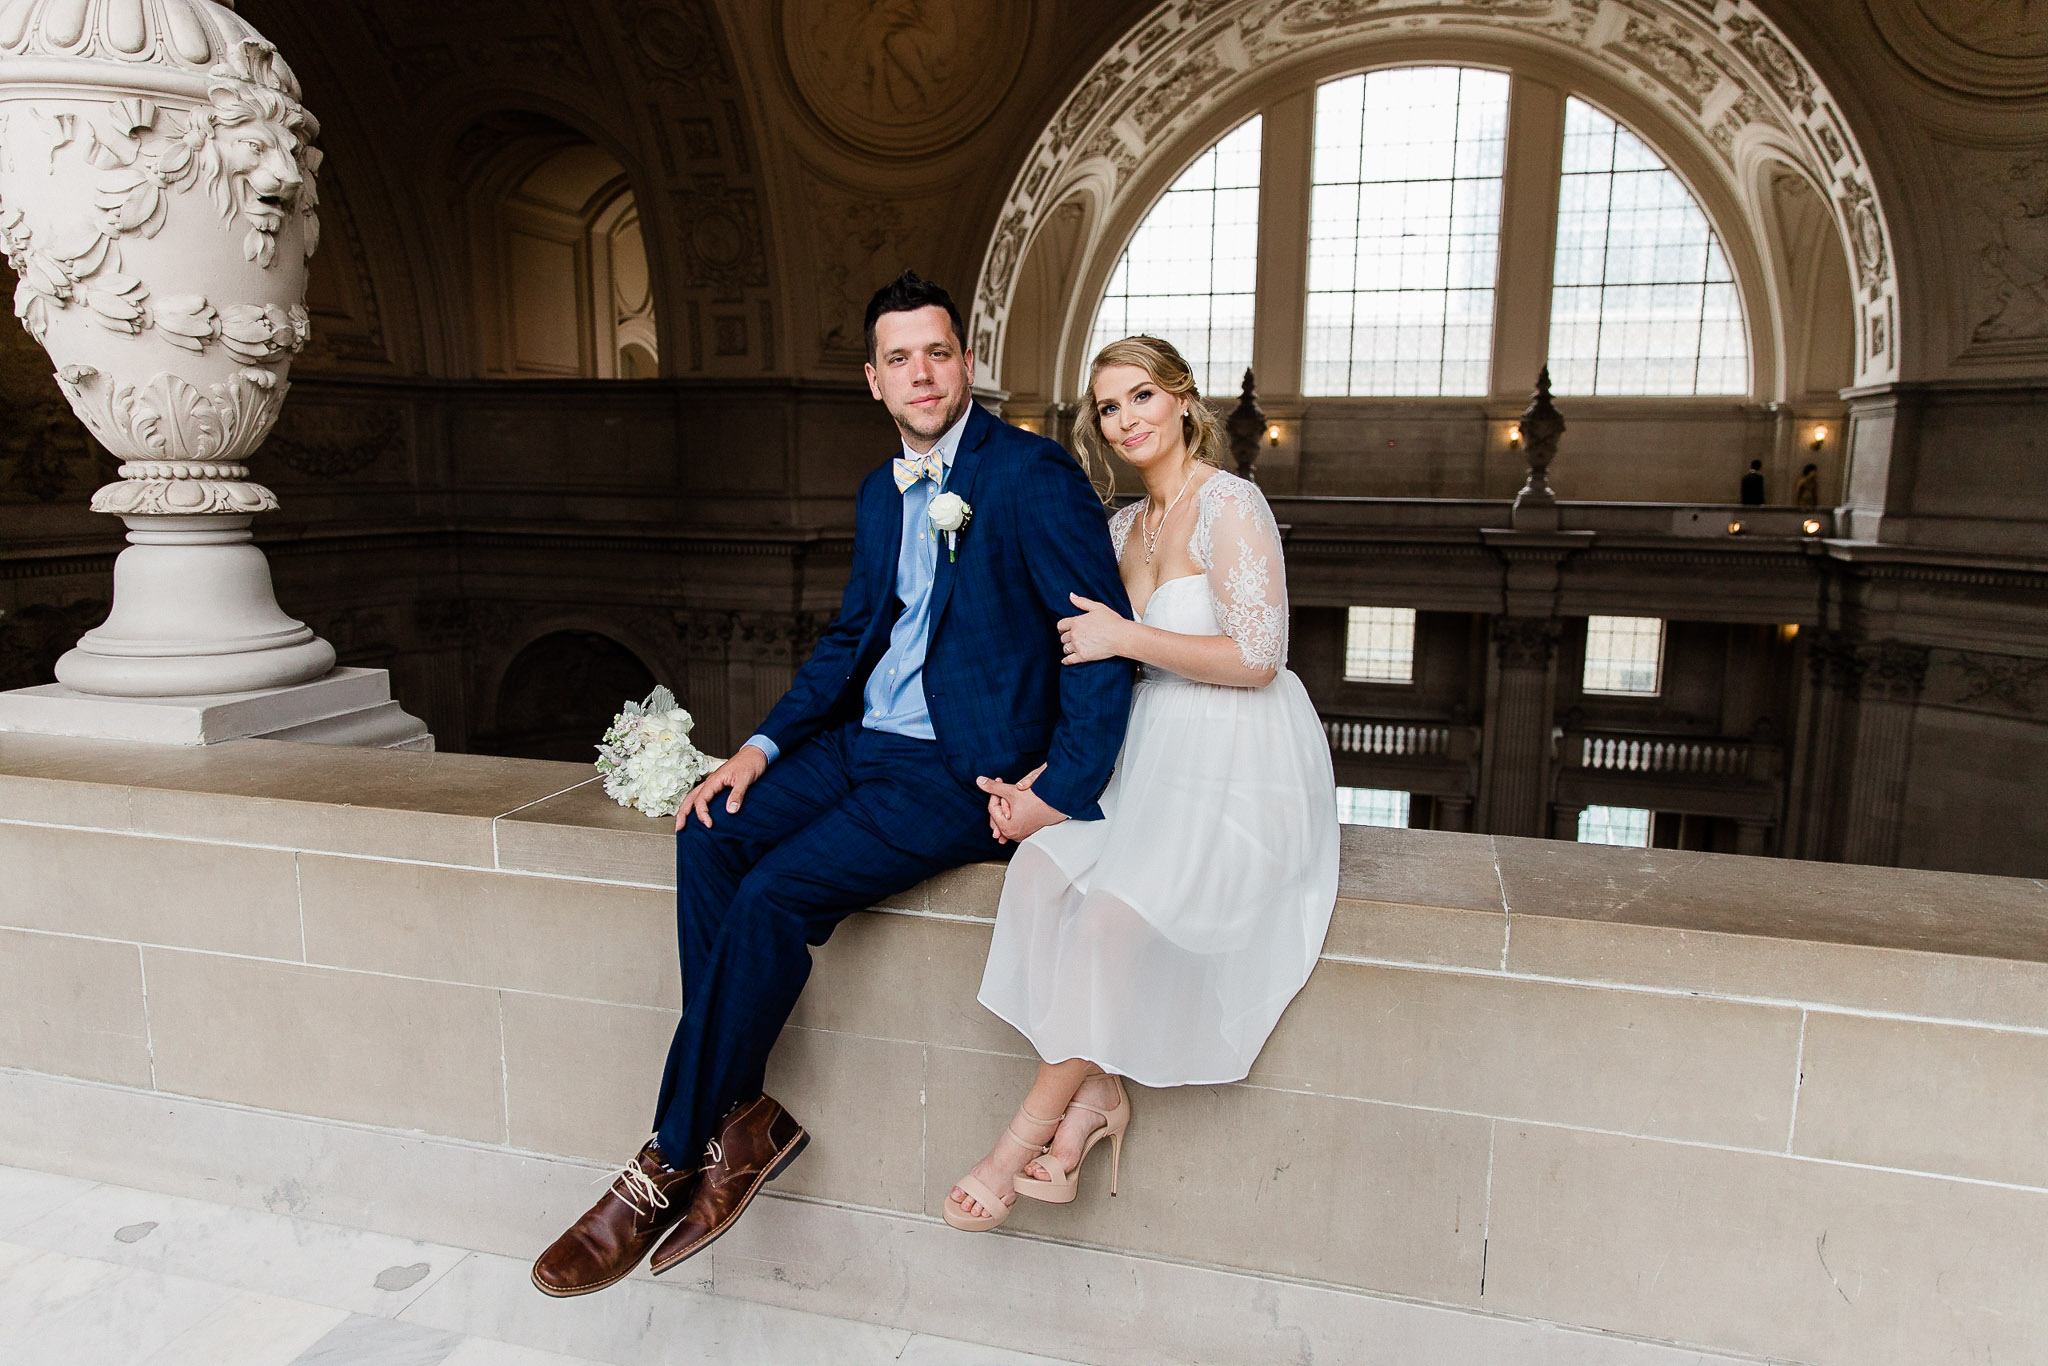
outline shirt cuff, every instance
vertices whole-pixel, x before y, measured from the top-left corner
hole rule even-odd
[[[765,755],[771,764],[779,758],[779,747],[766,735],[758,733],[749,737],[742,747],[749,745],[756,747]]]

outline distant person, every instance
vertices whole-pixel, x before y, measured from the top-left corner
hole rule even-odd
[[[1802,509],[1817,509],[1819,505],[1819,482],[1816,464],[1808,463],[1803,468],[1795,486],[1795,504]]]
[[[1761,460],[1752,460],[1748,472],[1742,476],[1740,487],[1740,501],[1743,506],[1762,506],[1765,502],[1765,485]]]

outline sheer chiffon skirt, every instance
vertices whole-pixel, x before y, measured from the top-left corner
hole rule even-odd
[[[1285,669],[1261,690],[1212,686],[1165,675],[1139,681],[1123,751],[1103,799],[1104,820],[1063,822],[1024,841],[1009,866],[979,1000],[1025,1035],[1046,1061],[1082,1057],[1147,1086],[1230,1082],[1244,1078],[1288,1002],[1308,979],[1328,928],[1338,884],[1338,836],[1331,760],[1321,724],[1299,679]]]

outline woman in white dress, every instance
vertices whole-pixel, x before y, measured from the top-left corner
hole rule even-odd
[[[1084,457],[1103,467],[1111,450],[1141,475],[1148,496],[1116,513],[1110,527],[1136,620],[1083,598],[1060,627],[1068,665],[1121,655],[1140,667],[1126,739],[1096,821],[1062,821],[1023,840],[1008,870],[979,1001],[1026,1036],[1045,1063],[1010,1129],[948,1196],[946,1221],[979,1232],[1003,1222],[1017,1195],[1059,1203],[1073,1199],[1078,1165],[1104,1137],[1112,1143],[1111,1193],[1130,1111],[1121,1078],[1154,1087],[1239,1081],[1317,960],[1335,901],[1339,835],[1326,734],[1299,679],[1286,669],[1287,599],[1278,525],[1258,487],[1217,467],[1222,437],[1178,351],[1161,340],[1135,336],[1106,346],[1091,366],[1092,411],[1076,423]],[[1000,839],[1011,814],[1000,793],[991,799],[991,823]]]

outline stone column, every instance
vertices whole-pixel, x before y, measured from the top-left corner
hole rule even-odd
[[[1500,617],[1493,622],[1495,686],[1486,732],[1489,760],[1487,829],[1494,834],[1540,837],[1548,833],[1546,819],[1551,738],[1552,675],[1560,626],[1553,618]]]
[[[1470,827],[1471,799],[1466,797],[1446,797],[1437,797],[1434,804],[1432,828],[1443,831],[1467,831]]]
[[[1853,640],[1838,631],[1814,632],[1805,650],[1808,669],[1799,705],[1798,731],[1794,738],[1793,768],[1788,785],[1788,807],[1781,856],[1810,859],[1832,859],[1838,846],[1839,780],[1844,764],[1844,736],[1854,720],[1854,701],[1863,667]]]
[[[1904,801],[1914,715],[1930,654],[1925,646],[1884,640],[1861,649],[1861,690],[1856,710],[1853,745],[1849,758],[1841,856],[1843,861],[1888,866],[1896,863],[1904,815]]]
[[[0,30],[0,246],[21,281],[14,300],[22,324],[57,364],[57,380],[77,416],[122,463],[120,481],[97,491],[92,508],[124,519],[130,545],[116,561],[111,614],[57,664],[58,687],[23,690],[0,700],[0,727],[188,743],[289,730],[298,738],[424,747],[425,728],[392,705],[384,671],[334,670],[335,650],[277,607],[266,559],[252,543],[252,518],[278,504],[243,463],[271,432],[287,390],[291,358],[307,343],[306,262],[318,244],[316,119],[302,106],[298,80],[268,42],[229,8],[204,0],[86,6],[75,0],[20,0]]]

